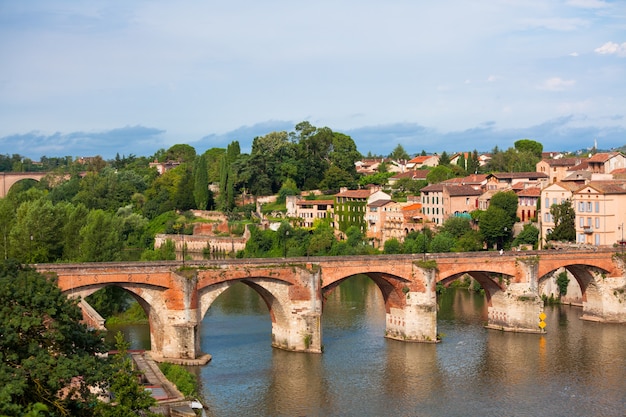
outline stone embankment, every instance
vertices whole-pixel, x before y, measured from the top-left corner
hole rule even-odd
[[[144,386],[151,391],[152,395],[157,401],[157,406],[153,408],[153,411],[166,416],[175,417],[197,417],[192,406],[195,407],[200,404],[196,401],[187,400],[183,394],[170,382],[160,370],[156,362],[149,357],[145,352],[131,352],[132,359],[138,370],[142,373],[144,380]]]

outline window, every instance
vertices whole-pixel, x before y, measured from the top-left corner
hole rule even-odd
[[[548,209],[550,208],[549,198],[546,198],[545,203],[545,208]]]
[[[581,217],[579,219],[579,224],[580,228],[583,228],[584,226],[584,219],[585,218]]]
[[[595,228],[598,229],[600,228],[600,219],[601,218],[597,217],[595,219]]]
[[[552,200],[552,204],[555,205],[557,204],[557,198],[553,198]]]
[[[587,227],[590,227],[588,228],[592,227],[592,219],[593,218],[589,217],[587,219]]]
[[[600,236],[601,235],[597,234],[595,236],[595,244],[596,246],[600,245]]]
[[[600,212],[600,204],[597,200],[595,203],[595,212],[598,213]]]
[[[592,212],[592,202],[587,202],[587,212]]]
[[[579,202],[579,212],[583,212],[585,211],[584,202]]]

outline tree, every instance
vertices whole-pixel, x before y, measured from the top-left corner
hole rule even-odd
[[[82,262],[98,262],[115,261],[120,259],[123,243],[121,238],[122,224],[123,223],[119,217],[101,210],[95,210],[89,212],[85,226],[81,229],[79,234],[81,242],[79,259],[78,260]]]
[[[546,235],[546,240],[563,241],[573,242],[576,238],[575,223],[575,212],[570,200],[567,200],[562,203],[553,205],[550,208],[550,213],[554,220],[555,226],[553,230]]]
[[[540,232],[538,228],[531,224],[525,224],[522,231],[520,233],[513,241],[513,246],[517,246],[522,244],[533,245],[533,248],[536,248],[537,246],[539,234]]]
[[[336,166],[333,165],[325,172],[324,177],[319,184],[319,188],[322,190],[334,190],[338,191],[341,187],[345,187],[351,189],[356,187],[357,183],[353,176],[348,172]]]
[[[473,230],[469,230],[457,239],[452,249],[453,252],[462,252],[479,251],[483,249],[483,240],[481,235],[479,231]]]
[[[542,157],[543,148],[542,144],[533,140],[527,139],[519,139],[514,144],[515,149],[521,152],[523,151],[528,152],[538,158]]]
[[[488,247],[492,247],[495,245],[499,248],[503,248],[508,242],[510,238],[514,221],[512,222],[508,213],[503,208],[491,205],[487,210],[483,212],[479,220],[480,232]]]
[[[406,162],[410,159],[409,155],[401,144],[398,144],[394,149],[390,155],[389,153],[389,158],[395,161],[402,161]]]
[[[431,184],[433,184],[441,182],[454,177],[454,173],[453,173],[452,169],[447,166],[441,164],[436,167],[430,170],[425,179]]]
[[[450,252],[455,244],[455,240],[453,236],[446,232],[441,232],[436,234],[430,243],[430,251],[438,253],[443,252]]]
[[[401,246],[399,242],[396,238],[392,238],[384,242],[384,253],[387,254],[397,254],[401,253]]]
[[[505,192],[498,192],[493,195],[490,201],[489,205],[502,208],[512,220],[510,226],[512,226],[515,222],[517,217],[518,199],[519,201],[517,194],[513,191],[507,191]]]
[[[295,181],[291,179],[287,179],[283,184],[280,189],[278,193],[277,200],[278,203],[285,204],[287,196],[294,196],[299,195],[300,192],[296,186]]]
[[[206,210],[209,204],[208,173],[206,159],[204,154],[196,158],[193,169],[194,183],[194,189],[193,194],[196,208],[200,210]]]
[[[187,144],[176,144],[172,146],[164,153],[163,158],[160,162],[172,161],[176,161],[182,163],[191,163],[195,160],[196,154],[196,150],[191,146]]]
[[[82,316],[76,300],[68,300],[58,287],[54,279],[47,277],[28,267],[24,267],[13,261],[6,261],[0,264],[0,327],[3,333],[0,342],[0,415],[14,416],[21,415],[37,403],[44,404],[52,415],[75,416],[95,415],[88,405],[98,401],[89,388],[103,388],[109,369],[105,361],[96,356],[106,351],[101,335],[79,323]]]
[[[457,161],[457,163],[456,165],[460,167],[463,171],[466,171],[467,169],[467,163],[464,152],[461,152]]]
[[[466,171],[471,174],[475,174],[479,172],[480,166],[480,162],[478,158],[478,153],[475,149],[467,159],[466,162]]]
[[[361,159],[362,157],[354,141],[350,136],[337,132],[333,132],[332,144],[332,148],[328,155],[332,166],[337,167],[346,172],[354,178],[356,177],[356,169],[355,162]]]
[[[440,156],[438,165],[441,166],[446,166],[450,165],[451,159],[450,161],[450,157],[446,151],[443,151]]]
[[[115,337],[116,343],[117,353],[114,357],[112,367],[111,377],[109,381],[109,389],[113,397],[111,405],[99,404],[100,412],[103,417],[116,417],[139,416],[152,417],[158,415],[149,411],[150,406],[155,405],[156,401],[144,387],[139,383],[138,374],[133,368],[132,360],[128,355],[129,344],[125,342],[122,333],[118,332]]]
[[[450,217],[443,223],[441,231],[449,233],[452,237],[456,238],[460,237],[472,229],[469,219],[461,217]]]

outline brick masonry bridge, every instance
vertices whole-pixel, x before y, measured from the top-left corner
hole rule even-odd
[[[49,172],[0,172],[0,198],[4,198],[7,194],[11,187],[19,181],[27,179],[31,179],[39,181],[49,174]]]
[[[386,337],[402,341],[433,342],[437,340],[436,284],[446,285],[467,274],[477,280],[485,290],[488,307],[488,328],[519,332],[542,333],[538,318],[544,307],[538,288],[557,271],[568,270],[580,284],[583,300],[582,318],[596,321],[626,323],[626,276],[623,256],[613,251],[544,251],[510,252],[500,255],[496,252],[484,252],[452,254],[400,255],[271,259],[247,259],[187,262],[168,261],[164,262],[57,264],[35,264],[38,271],[57,274],[59,287],[70,296],[85,297],[108,285],[118,286],[128,291],[137,299],[149,317],[152,355],[155,359],[194,364],[202,363],[207,356],[200,351],[199,325],[215,299],[235,283],[242,282],[256,291],[267,304],[272,324],[272,345],[277,348],[306,352],[322,352],[321,318],[325,297],[344,280],[357,274],[364,274],[371,278],[382,291],[386,312]]]

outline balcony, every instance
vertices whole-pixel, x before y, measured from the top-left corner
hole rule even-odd
[[[586,234],[592,234],[593,232],[593,228],[589,226],[585,227],[583,227],[583,232]]]

